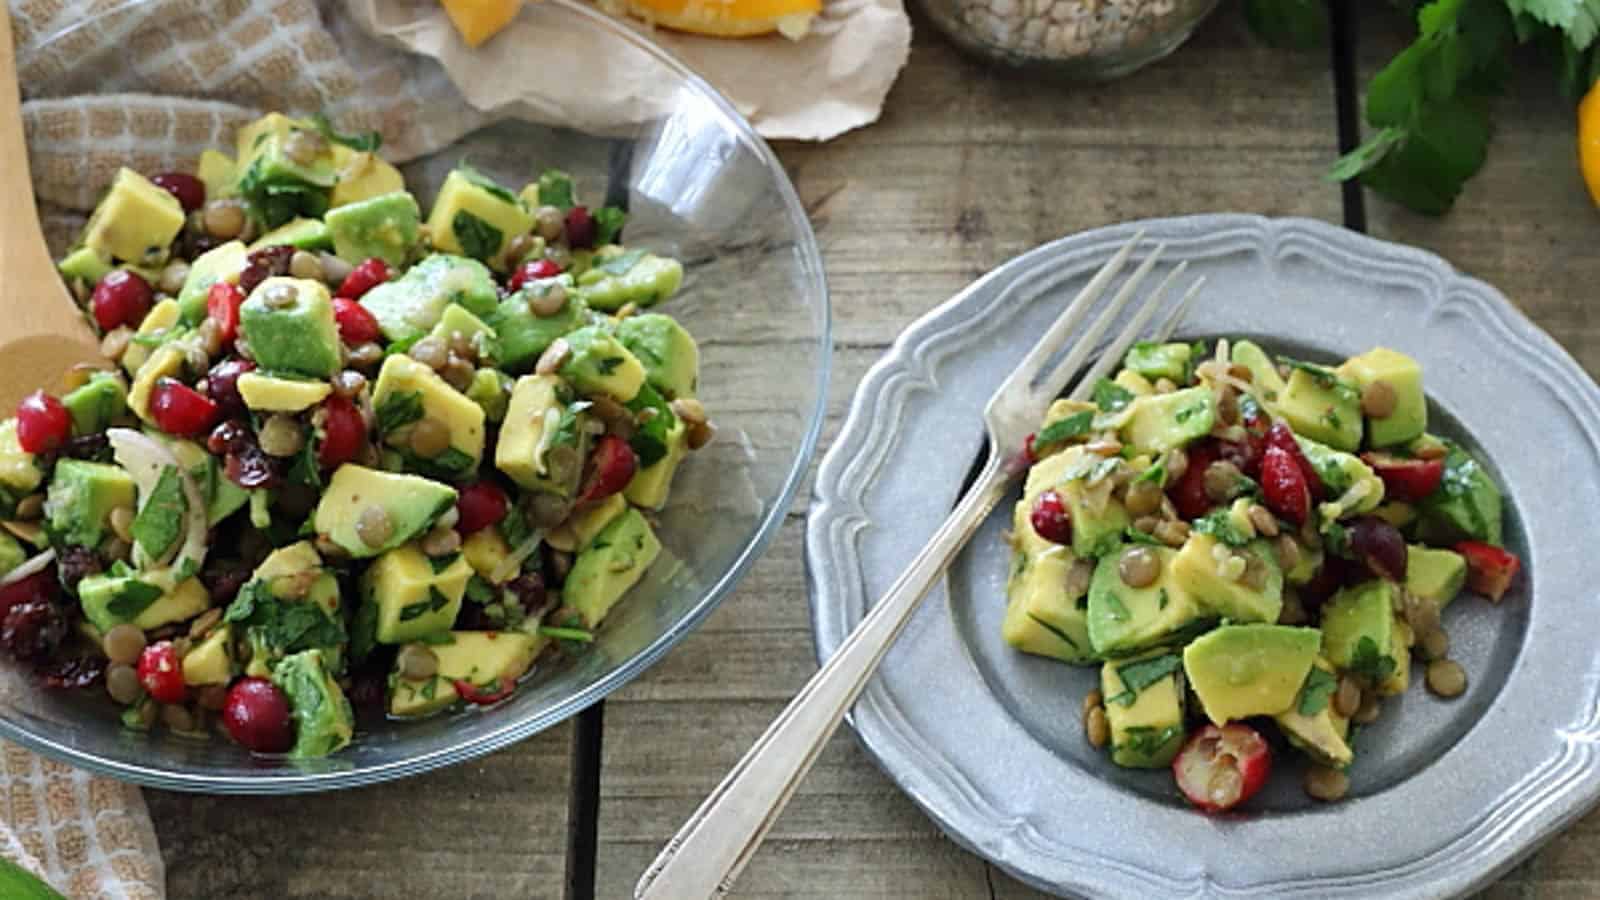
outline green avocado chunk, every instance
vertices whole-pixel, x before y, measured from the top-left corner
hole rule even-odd
[[[1376,579],[1343,588],[1324,604],[1322,616],[1322,655],[1338,669],[1364,677],[1375,683],[1383,682],[1393,674],[1396,665],[1395,600],[1396,585],[1383,579]]]
[[[218,246],[207,251],[194,260],[177,298],[181,323],[191,326],[197,325],[207,317],[207,300],[210,289],[218,281],[237,275],[246,267],[247,249],[243,242],[235,240]]]
[[[564,338],[572,351],[558,372],[580,393],[591,396],[605,395],[621,403],[627,403],[635,398],[645,381],[645,371],[639,360],[612,335],[598,326],[586,326],[568,334]]]
[[[1169,343],[1137,342],[1124,355],[1123,368],[1133,371],[1152,382],[1163,377],[1180,384],[1186,379],[1192,359],[1193,347],[1186,343]]]
[[[401,266],[419,240],[420,210],[414,197],[404,190],[350,203],[329,211],[326,217],[327,228],[337,255],[347,262],[358,264],[368,258],[380,258],[391,266]]]
[[[1319,657],[1308,674],[1295,703],[1287,710],[1274,716],[1275,721],[1290,743],[1321,763],[1336,767],[1348,766],[1353,761],[1353,752],[1348,743],[1349,719],[1338,714],[1330,699],[1338,686],[1338,675],[1331,665]]]
[[[580,613],[586,627],[592,628],[598,625],[622,596],[639,581],[660,552],[662,546],[640,511],[630,508],[605,527],[575,559],[563,588],[563,602]]]
[[[1420,504],[1417,535],[1425,544],[1446,545],[1467,539],[1500,545],[1503,537],[1503,502],[1500,490],[1481,465],[1459,446],[1449,442],[1441,485]]]
[[[330,672],[320,649],[311,649],[283,658],[272,673],[272,681],[288,698],[296,726],[295,742],[288,755],[293,758],[315,758],[327,756],[347,746],[352,739],[354,723],[350,704]]]
[[[1215,422],[1216,414],[1214,393],[1208,387],[1198,386],[1165,394],[1154,394],[1135,398],[1130,405],[1128,419],[1120,430],[1124,440],[1139,452],[1158,453],[1181,447],[1209,433]]]
[[[1430,600],[1442,609],[1452,602],[1465,584],[1467,569],[1464,556],[1451,550],[1410,544],[1407,555],[1406,590],[1414,595]]]
[[[579,293],[590,307],[613,312],[630,302],[642,307],[652,306],[671,297],[682,286],[683,266],[676,260],[637,250],[622,250],[616,247],[617,251],[605,256],[597,252],[592,267],[577,278]]]
[[[1193,532],[1172,561],[1172,576],[1204,611],[1235,622],[1277,622],[1282,608],[1282,590],[1284,578],[1271,542],[1256,540],[1243,546],[1219,549],[1220,543],[1209,534]],[[1232,564],[1236,572],[1217,557],[1224,552],[1230,557],[1237,557],[1241,562]]]
[[[1107,661],[1101,669],[1101,688],[1111,735],[1111,755],[1114,763],[1129,768],[1160,768],[1169,764],[1183,745],[1186,732],[1184,726],[1185,694],[1181,654],[1174,648],[1165,648],[1134,658]]]
[[[1377,347],[1349,359],[1337,369],[1340,376],[1353,381],[1364,391],[1368,386],[1381,381],[1391,388],[1395,398],[1393,411],[1383,418],[1367,417],[1366,430],[1370,444],[1377,447],[1387,447],[1407,443],[1423,434],[1428,423],[1421,365],[1410,356],[1384,347]]]
[[[1363,428],[1359,389],[1330,369],[1315,364],[1295,362],[1285,388],[1275,405],[1276,411],[1286,420],[1296,434],[1311,438],[1338,450],[1355,452],[1361,444]]]
[[[25,561],[29,555],[16,538],[7,532],[0,531],[0,576],[7,574]]]
[[[132,477],[118,466],[68,458],[57,462],[47,493],[44,508],[48,530],[59,545],[79,545],[95,549],[108,532],[110,512],[119,507],[133,508],[137,492]]]
[[[61,401],[72,417],[74,434],[85,435],[104,431],[113,419],[126,413],[127,389],[122,379],[113,372],[94,372],[86,383],[66,394]]]
[[[1262,393],[1262,398],[1269,404],[1275,404],[1282,396],[1286,388],[1285,381],[1268,355],[1255,343],[1248,341],[1237,341],[1232,346],[1230,357],[1232,362],[1242,365],[1251,371],[1252,382]]]
[[[265,280],[253,290],[241,308],[239,328],[259,368],[267,372],[292,374],[322,379],[332,376],[341,367],[341,344],[329,291],[322,282],[288,277],[273,277]]]
[[[60,260],[57,267],[62,276],[67,279],[81,279],[91,287],[112,270],[111,264],[91,247],[79,247]]]
[[[1318,629],[1264,624],[1223,625],[1197,638],[1184,650],[1184,669],[1209,719],[1218,725],[1256,715],[1276,716],[1292,707],[1317,656],[1320,639]]]
[[[681,397],[693,397],[697,391],[699,372],[699,354],[696,342],[678,322],[666,315],[648,313],[625,318],[617,327],[617,338],[644,366],[647,382],[669,400]]]
[[[1091,579],[1088,597],[1088,633],[1094,651],[1105,656],[1122,656],[1154,646],[1181,641],[1208,617],[1174,575],[1173,564],[1178,552],[1166,547],[1127,545],[1100,558]],[[1130,552],[1147,552],[1155,555],[1159,565],[1158,575],[1149,585],[1137,588],[1129,586],[1122,578],[1120,568],[1122,556]]]
[[[331,190],[337,179],[332,147],[311,123],[272,113],[241,129],[238,134],[238,194],[246,200],[253,215],[268,228],[275,228],[299,216],[315,218],[322,216],[329,207]]]
[[[327,224],[320,220],[308,218],[296,218],[262,236],[250,245],[248,250],[252,251],[273,246],[288,246],[304,250],[326,250],[333,246],[333,241]]]
[[[402,342],[415,341],[435,326],[450,303],[458,304],[479,318],[488,317],[499,301],[495,283],[488,268],[478,261],[460,256],[437,253],[429,256],[410,268],[399,278],[374,287],[361,298],[360,302],[378,321],[382,333],[389,341]],[[499,325],[491,320],[490,325],[498,330]]]
[[[318,534],[334,542],[355,558],[373,557],[403,544],[427,530],[439,516],[454,505],[458,493],[447,485],[423,477],[377,470],[353,464],[344,464],[334,472],[314,513],[313,526]],[[361,525],[365,516],[368,525]]]
[[[498,335],[501,367],[509,372],[518,373],[530,370],[552,342],[588,324],[590,314],[587,305],[571,292],[572,277],[564,273],[553,278],[531,282],[501,302],[485,321]],[[553,284],[561,284],[569,293],[565,306],[553,316],[538,316],[529,308],[528,298],[548,289]]]

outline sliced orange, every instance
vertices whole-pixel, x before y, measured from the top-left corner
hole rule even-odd
[[[821,11],[821,0],[623,0],[625,7],[636,16],[657,25],[681,31],[719,37],[742,37],[763,35],[776,32],[795,40],[805,36],[814,17]]]
[[[476,48],[500,31],[514,19],[520,8],[522,0],[439,0],[455,28],[469,46]]]
[[[1585,95],[1578,108],[1578,147],[1581,172],[1593,201],[1600,206],[1600,83],[1596,83]]]

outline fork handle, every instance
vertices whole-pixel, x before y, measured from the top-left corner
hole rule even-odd
[[[725,895],[881,661],[920,603],[998,501],[1015,472],[991,444],[990,459],[976,482],[901,576],[671,840],[643,875],[635,889],[635,900],[687,900]]]

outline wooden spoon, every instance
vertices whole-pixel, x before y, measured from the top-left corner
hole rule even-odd
[[[0,197],[5,197],[14,214],[0,218],[0,417],[8,416],[22,397],[36,389],[58,390],[62,373],[77,363],[107,364],[99,349],[99,343],[56,270],[38,220],[25,143],[9,9],[0,4],[0,158],[9,162],[0,168]]]

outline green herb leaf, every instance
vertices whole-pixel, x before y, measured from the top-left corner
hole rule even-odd
[[[1035,454],[1045,453],[1050,449],[1071,439],[1088,433],[1092,425],[1095,413],[1089,410],[1082,410],[1050,423],[1034,435],[1034,445]]]
[[[1111,380],[1102,378],[1095,384],[1092,395],[1092,400],[1102,412],[1116,412],[1121,410],[1134,400],[1134,395],[1129,391]]]
[[[303,441],[301,451],[296,454],[286,475],[287,480],[291,483],[317,489],[321,488],[320,466],[318,460],[314,441],[309,439]]]
[[[378,406],[375,411],[377,428],[383,434],[424,418],[423,397],[421,391],[389,393]]]
[[[1232,547],[1240,547],[1249,543],[1251,539],[1236,526],[1228,507],[1218,507],[1206,515],[1194,521],[1191,528],[1197,533],[1207,534]]]
[[[430,567],[435,574],[441,573],[456,563],[461,557],[461,553],[457,552],[442,556],[432,557],[429,558]]]
[[[429,598],[402,607],[399,614],[399,621],[403,622],[412,620],[428,613],[436,612],[446,607],[450,601],[436,586],[429,585]]]
[[[620,208],[609,206],[603,206],[591,212],[596,228],[596,246],[602,246],[614,243],[619,239],[627,218],[627,213]]]
[[[376,646],[376,634],[379,612],[378,604],[369,597],[359,605],[351,624],[350,649],[352,660],[358,662],[365,660]]]
[[[647,468],[666,456],[668,450],[667,439],[676,419],[665,399],[650,384],[643,384],[634,399],[627,404],[627,408],[636,414],[647,408],[655,409],[655,415],[647,421],[637,426],[628,443],[638,457],[638,468]]]
[[[579,442],[579,423],[581,414],[591,407],[592,403],[588,401],[576,401],[568,406],[563,410],[554,433],[551,439],[551,446],[576,446]]]
[[[1106,703],[1117,702],[1124,706],[1132,706],[1138,694],[1147,688],[1179,670],[1183,662],[1180,655],[1172,653],[1127,663],[1116,667],[1116,671],[1126,690]]]
[[[627,274],[633,267],[647,255],[646,251],[634,249],[626,251],[618,255],[605,260],[597,265],[597,269],[609,275],[620,276]]]
[[[456,642],[454,635],[448,631],[441,632],[425,635],[418,639],[419,642],[431,646],[450,645]]]
[[[1343,558],[1350,558],[1349,542],[1347,530],[1343,525],[1337,522],[1331,522],[1326,525],[1322,532],[1325,548],[1329,554]]]
[[[1078,643],[1061,629],[1031,613],[1028,613],[1029,618],[1041,627],[1063,642],[1077,651],[1081,649]]]
[[[1152,726],[1136,726],[1125,729],[1126,740],[1122,747],[1147,757],[1154,757],[1174,740],[1182,737],[1184,731],[1181,725],[1171,725],[1158,730]]]
[[[1328,705],[1330,697],[1338,688],[1338,678],[1315,665],[1310,670],[1302,688],[1297,709],[1300,715],[1309,717],[1317,715]]]
[[[571,176],[560,170],[551,169],[542,173],[538,180],[538,192],[540,204],[556,207],[564,212],[575,205],[575,189]]]
[[[495,198],[507,203],[520,206],[520,202],[517,196],[492,177],[464,161],[457,165],[456,170],[470,183],[488,193]]]
[[[495,589],[490,583],[478,575],[474,574],[469,577],[465,593],[466,598],[480,605],[485,605],[495,600]]]
[[[130,528],[135,541],[151,559],[159,559],[178,541],[183,531],[183,520],[187,511],[187,502],[178,468],[166,465]]]
[[[264,581],[257,580],[247,584],[234,599],[224,616],[225,621],[243,624],[254,639],[277,655],[284,655],[308,649],[337,647],[347,641],[347,633],[342,623],[337,617],[331,617],[317,604],[306,602],[286,602],[278,599]]]
[[[376,152],[382,145],[382,134],[376,131],[349,133],[341,133],[335,130],[327,116],[322,113],[318,113],[312,116],[312,123],[319,133],[330,142],[340,144],[359,151]]]
[[[1372,637],[1364,635],[1356,643],[1349,668],[1351,671],[1370,680],[1374,684],[1380,683],[1392,676],[1397,666],[1396,660],[1390,655],[1381,653]]]
[[[132,621],[163,596],[162,588],[135,579],[127,582],[121,589],[117,596],[110,600],[106,610],[113,616],[122,621]]]
[[[1153,536],[1134,527],[1130,526],[1125,529],[1124,535],[1128,541],[1132,543],[1158,547],[1165,547],[1164,543]]]
[[[575,641],[585,643],[594,642],[594,634],[587,629],[563,627],[539,626],[538,633],[544,636],[565,641]]]
[[[451,228],[465,255],[479,260],[488,261],[498,253],[505,234],[498,228],[463,208],[457,212],[451,222]]]

